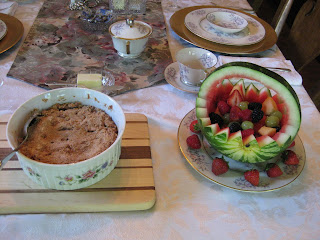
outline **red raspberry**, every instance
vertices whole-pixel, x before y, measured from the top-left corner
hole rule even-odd
[[[240,119],[241,109],[239,107],[235,106],[233,106],[230,111],[230,122],[235,121],[240,121]]]
[[[260,134],[258,132],[260,128],[264,126],[264,124],[257,122],[259,123],[255,123],[254,126],[253,130],[254,130],[255,135],[259,136]]]
[[[243,130],[241,131],[242,137],[242,139],[246,138],[246,137],[251,135],[254,134],[254,130],[252,129],[245,129],[247,130]]]
[[[295,152],[291,150],[287,150],[283,152],[281,156],[283,160],[283,162],[287,165],[297,165],[299,164],[299,160]]]
[[[227,103],[223,101],[219,101],[217,105],[218,108],[221,115],[223,115],[227,113],[229,113],[230,109],[230,107]]]
[[[192,121],[189,127],[190,130],[195,133],[199,133],[200,131],[198,124],[198,122],[199,121],[196,120]]]
[[[224,160],[223,156],[222,158],[217,158],[213,159],[212,166],[212,172],[216,175],[218,176],[219,175],[223,174],[227,172],[229,168],[228,163]]]
[[[201,143],[199,137],[195,134],[190,136],[186,139],[186,141],[188,146],[193,149],[200,149],[201,147]]]
[[[274,163],[269,163],[271,164],[267,164],[266,168],[266,172],[268,176],[272,178],[274,177],[278,177],[282,175],[283,173],[281,169],[278,165]]]
[[[259,171],[255,169],[251,169],[253,170],[249,170],[244,173],[244,175],[245,179],[249,182],[254,186],[258,186],[259,182]]]
[[[246,110],[242,110],[240,116],[240,118],[242,122],[245,121],[252,121],[251,114],[252,116],[252,111],[248,109],[244,109]]]

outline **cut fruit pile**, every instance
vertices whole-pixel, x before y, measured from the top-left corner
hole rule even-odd
[[[298,97],[290,85],[279,75],[266,69],[254,64],[241,62],[233,62],[222,66],[215,70],[203,83],[200,89],[196,103],[196,113],[201,131],[211,145],[218,151],[224,155],[238,161],[254,163],[267,161],[276,156],[288,148],[295,138],[300,127],[301,119],[301,112]],[[260,83],[260,89],[258,89],[256,82]],[[245,81],[249,82],[246,87]]]

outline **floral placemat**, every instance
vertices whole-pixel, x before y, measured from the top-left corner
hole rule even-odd
[[[46,0],[43,5],[36,19],[19,51],[15,60],[7,76],[30,83],[37,86],[49,89],[71,85],[76,83],[77,74],[82,71],[91,72],[99,72],[103,70],[109,71],[115,78],[115,86],[107,90],[109,95],[114,95],[137,89],[148,87],[164,79],[164,70],[172,61],[167,41],[164,18],[162,13],[161,0],[148,0],[146,13],[143,15],[137,15],[137,19],[145,22],[151,25],[153,29],[153,33],[150,37],[145,50],[139,58],[133,59],[126,59],[119,56],[113,46],[112,40],[108,30],[102,31],[92,31],[85,27],[82,21],[78,18],[79,12],[69,10],[68,6],[71,0]],[[108,3],[101,3],[102,7],[108,8]],[[118,15],[117,20],[122,19]]]

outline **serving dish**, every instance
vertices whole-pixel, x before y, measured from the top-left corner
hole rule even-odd
[[[264,27],[266,32],[265,37],[262,41],[251,45],[245,46],[234,46],[221,44],[212,42],[197,36],[188,30],[184,23],[185,16],[190,12],[197,9],[206,8],[220,8],[222,7],[210,6],[205,5],[203,6],[196,6],[184,8],[177,11],[171,16],[170,21],[170,25],[173,31],[180,37],[184,40],[196,46],[207,49],[212,51],[230,54],[238,54],[236,55],[258,53],[266,50],[272,47],[277,41],[277,36],[273,28],[267,23],[261,19],[255,16],[234,9],[228,8],[223,9],[230,9],[234,11],[243,13],[248,15],[260,22]]]
[[[5,35],[3,37],[0,42],[0,54],[6,51],[11,48],[20,40],[23,35],[24,29],[23,24],[16,18],[12,16],[5,14],[0,13],[0,20],[1,20],[5,23],[7,27],[7,31]]]
[[[186,138],[192,134],[193,134],[189,129],[190,123],[196,119],[195,109],[193,109],[183,118],[179,126],[178,133],[177,135],[180,149],[183,155],[192,168],[202,176],[211,181],[222,186],[235,190],[247,192],[266,192],[276,190],[284,187],[293,182],[301,173],[304,167],[306,160],[306,153],[302,142],[299,136],[296,137],[294,148],[289,148],[296,153],[299,159],[299,165],[295,166],[289,166],[285,165],[281,162],[278,163],[283,170],[283,176],[276,178],[269,178],[265,172],[260,172],[260,181],[259,186],[254,186],[245,180],[243,173],[244,171],[252,169],[252,165],[238,162],[224,156],[224,157],[229,163],[230,168],[228,172],[219,176],[214,175],[211,170],[212,159],[216,157],[221,157],[222,155],[214,150],[208,143],[202,142],[203,147],[200,149],[190,149],[186,143]],[[263,169],[263,165],[260,166],[260,171]],[[258,168],[256,164],[254,168]],[[276,161],[277,159],[272,160]]]
[[[259,42],[265,37],[265,30],[263,26],[260,22],[248,15],[228,9],[218,8],[214,9],[210,8],[203,8],[192,11],[186,15],[185,20],[185,24],[188,29],[189,30],[196,35],[207,40],[221,44],[238,46],[249,45]],[[211,14],[218,13],[234,14],[238,15],[248,22],[248,26],[241,31],[230,33],[223,32],[215,27],[208,21],[206,17]]]
[[[115,142],[107,149],[98,155],[86,160],[72,164],[48,164],[35,161],[18,152],[17,155],[21,166],[25,173],[35,182],[47,188],[62,190],[69,190],[83,188],[91,185],[99,181],[108,175],[115,167],[119,159],[121,151],[121,141],[125,126],[125,117],[121,108],[117,102],[108,96],[100,92],[89,89],[81,88],[66,88],[48,91],[34,97],[23,104],[14,112],[9,121],[7,127],[7,138],[11,148],[15,148],[18,144],[20,135],[25,122],[29,117],[31,112],[36,109],[40,110],[49,108],[56,103],[61,103],[74,102],[78,101],[85,105],[90,105],[101,109],[107,113],[113,120],[116,124],[118,129],[118,136]]]

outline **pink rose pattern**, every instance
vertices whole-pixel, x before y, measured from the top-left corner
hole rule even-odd
[[[120,90],[109,93],[110,96],[133,90],[148,87],[164,79],[164,70],[172,61],[165,30],[165,24],[160,0],[147,1],[147,14],[143,15],[137,16],[137,20],[144,21],[152,26],[153,32],[141,57],[134,59],[127,59],[121,58],[113,47],[112,39],[107,29],[103,32],[93,32],[83,27],[82,21],[78,19],[79,12],[68,10],[69,0],[46,0],[43,5],[25,41],[22,45],[10,70],[8,76],[25,81],[34,85],[48,89],[57,88],[51,85],[49,86],[45,83],[56,83],[75,84],[77,73],[84,71],[99,72],[103,69],[109,71],[116,78],[115,85],[119,86]],[[98,8],[103,7],[102,3]]]
[[[55,177],[60,180],[59,183],[61,185],[72,185],[76,183],[80,184],[89,180],[93,178],[95,178],[100,174],[107,170],[113,163],[113,160],[109,161],[107,161],[104,163],[94,168],[87,171],[80,175],[74,175],[69,174],[64,177],[59,176]]]

